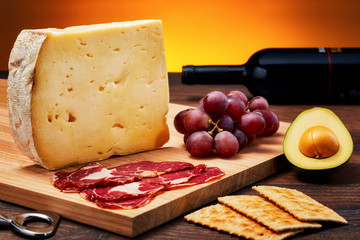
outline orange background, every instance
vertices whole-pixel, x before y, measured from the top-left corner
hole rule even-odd
[[[76,25],[144,19],[162,19],[168,68],[168,72],[180,72],[183,65],[192,64],[198,65],[213,64],[240,64],[245,62],[251,54],[260,49],[268,47],[360,47],[360,1],[356,0],[223,0],[190,0],[175,1],[169,0],[103,0],[97,1],[91,0],[0,0],[0,70],[7,70],[7,63],[10,51],[18,33],[24,28],[39,28],[54,27],[61,28]]]

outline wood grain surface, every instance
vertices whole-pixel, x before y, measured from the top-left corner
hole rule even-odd
[[[328,240],[337,239],[360,239],[360,124],[360,105],[320,105],[330,109],[336,113],[348,129],[354,141],[354,152],[348,165],[336,174],[318,181],[303,178],[290,168],[285,169],[276,174],[232,192],[231,194],[254,194],[251,185],[272,185],[276,186],[294,188],[307,194],[325,205],[330,207],[347,219],[349,224],[345,225],[327,224],[320,230],[307,230],[291,239],[324,239]],[[183,213],[179,216],[132,239],[206,239],[210,240],[227,239],[237,239],[231,235],[213,230],[194,224],[186,222],[183,218]],[[203,95],[212,90],[220,90],[224,92],[235,89],[243,90],[251,98],[251,94],[242,85],[199,85],[189,86],[180,84],[180,73],[170,73],[170,102],[195,106]],[[62,218],[60,225],[55,235],[50,239],[130,239],[130,238],[105,230],[65,218]],[[292,122],[301,111],[315,106],[313,105],[287,105],[285,98],[283,105],[271,105],[271,109],[278,115],[283,122]],[[28,208],[6,201],[0,201],[0,211],[10,215],[25,212]],[[8,228],[0,226],[0,239],[24,239]],[[6,96],[0,93],[0,108],[6,107]],[[6,80],[0,80],[2,89],[6,84]],[[11,149],[9,155],[18,153],[11,152],[18,150]],[[216,203],[216,200],[202,206]],[[91,216],[96,218],[96,212]]]

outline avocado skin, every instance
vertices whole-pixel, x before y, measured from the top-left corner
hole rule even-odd
[[[338,166],[333,168],[323,169],[306,169],[300,168],[289,161],[291,163],[292,167],[300,176],[308,178],[313,179],[321,178],[330,176],[336,173],[345,167],[350,160],[350,158]]]

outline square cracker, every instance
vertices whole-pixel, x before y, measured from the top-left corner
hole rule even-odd
[[[219,231],[223,231],[234,235],[248,239],[261,240],[276,240],[285,239],[302,231],[291,231],[279,233],[276,233],[252,220],[228,207],[221,204],[216,204],[201,209],[187,215],[185,216],[185,220],[196,223],[215,229]]]
[[[218,197],[218,201],[230,207],[235,210],[260,223],[274,231],[278,232],[298,229],[311,228],[320,228],[323,226],[314,222],[303,222],[294,217],[288,213],[265,198],[260,196],[254,195],[235,195],[233,196]]]
[[[279,206],[284,209],[297,218],[302,221],[331,221],[346,224],[347,222],[344,218],[331,209],[325,206],[303,193],[294,189],[283,188],[274,186],[255,186],[252,188]]]

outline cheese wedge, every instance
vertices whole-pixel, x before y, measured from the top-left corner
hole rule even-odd
[[[162,24],[160,20],[140,20],[126,22],[78,26],[61,29],[53,29],[23,30],[19,35],[12,50],[9,61],[8,100],[9,118],[15,142],[34,162],[50,170],[108,158],[113,155],[125,155],[158,148],[169,140],[169,130],[166,122],[169,100],[168,80],[164,47]]]

